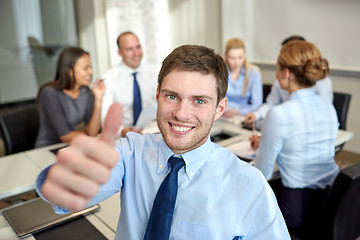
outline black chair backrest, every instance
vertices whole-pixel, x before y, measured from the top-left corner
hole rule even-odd
[[[10,109],[18,108],[27,106],[36,104],[36,99],[32,98],[31,99],[27,99],[16,101],[11,102],[3,103],[0,104],[0,113],[1,113]]]
[[[349,107],[351,99],[351,94],[346,93],[334,92],[334,95],[333,104],[337,112],[338,120],[340,124],[339,129],[346,130],[346,124],[348,112]]]
[[[263,83],[263,103],[267,102],[266,101],[266,99],[271,90],[272,86],[272,84]]]
[[[39,114],[36,107],[35,102],[34,104],[5,111],[2,112],[0,116],[0,132],[4,142],[6,155],[28,150],[33,149],[35,144],[36,139],[39,126]]]
[[[323,239],[336,240],[353,240],[360,236],[360,163],[342,169],[331,187],[324,205],[323,214],[323,229],[325,235]]]

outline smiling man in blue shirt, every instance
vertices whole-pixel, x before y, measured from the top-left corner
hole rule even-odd
[[[209,135],[213,122],[222,115],[227,105],[226,95],[228,74],[224,60],[212,50],[202,46],[184,45],[174,50],[164,61],[158,77],[158,87],[156,96],[158,105],[157,121],[161,134],[148,134],[128,133],[126,138],[120,138],[114,142],[117,130],[121,123],[121,107],[116,104],[112,105],[105,122],[103,133],[97,138],[79,137],[65,150],[59,152],[57,162],[43,171],[37,179],[37,189],[41,196],[52,203],[58,213],[67,213],[65,209],[76,210],[95,204],[121,191],[121,210],[115,239],[143,239],[157,192],[170,170],[168,159],[174,155],[183,159],[186,164],[178,172],[178,188],[175,206],[168,239],[290,239],[285,223],[277,204],[274,194],[259,170],[240,160],[231,152],[211,142]]]

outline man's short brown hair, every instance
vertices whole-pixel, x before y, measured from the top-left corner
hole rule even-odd
[[[161,91],[161,85],[163,80],[171,71],[176,70],[180,70],[201,72],[205,74],[214,74],[216,80],[217,100],[217,104],[225,97],[228,85],[228,70],[224,60],[220,55],[215,53],[214,50],[208,48],[203,46],[191,45],[184,45],[175,49],[166,57],[162,63],[162,66],[158,76],[158,86]]]

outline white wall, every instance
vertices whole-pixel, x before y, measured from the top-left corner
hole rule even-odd
[[[101,76],[109,67],[109,49],[107,43],[107,38],[105,18],[105,1],[89,0],[76,0],[77,18],[79,40],[79,44],[82,48],[90,53],[90,55],[93,67],[93,80]]]
[[[169,0],[170,27],[171,31],[170,32],[173,48],[186,44],[191,44],[204,45],[215,50],[217,52],[221,53],[221,31],[220,0]]]
[[[222,10],[223,42],[232,37],[239,37],[245,40],[247,51],[250,59],[258,62],[269,62],[274,63],[278,53],[278,47],[285,37],[296,34],[304,36],[308,40],[314,42],[329,61],[333,69],[351,70],[360,72],[360,50],[359,46],[360,38],[360,31],[355,30],[355,26],[360,23],[360,1],[348,0],[315,0],[288,1],[280,0],[253,0],[249,1],[229,0],[222,0]]]

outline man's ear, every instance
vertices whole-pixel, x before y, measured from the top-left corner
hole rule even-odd
[[[220,101],[218,105],[215,113],[214,120],[216,120],[223,115],[223,114],[226,109],[228,101],[226,97],[225,97],[221,100]]]
[[[122,53],[120,49],[118,49],[118,54],[121,58],[122,57]]]
[[[156,95],[156,101],[158,101],[159,97],[159,93],[160,95],[159,90],[159,86],[157,86]]]

